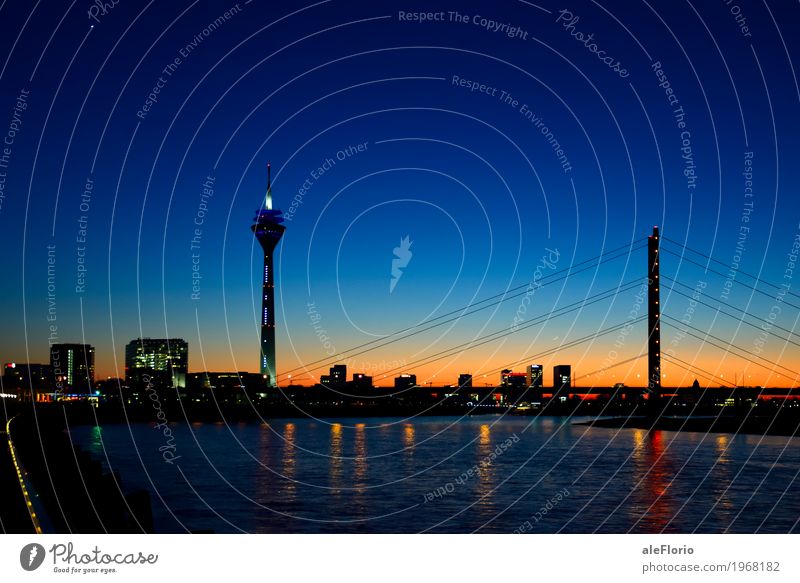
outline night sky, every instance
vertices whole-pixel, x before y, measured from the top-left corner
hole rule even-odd
[[[669,292],[671,281],[663,280],[663,312],[759,357],[783,365],[773,372],[664,325],[661,342],[679,358],[724,379],[745,375],[748,384],[791,385],[799,367],[796,345],[776,336],[758,338],[761,324],[794,331],[800,312],[800,277],[792,258],[800,228],[797,161],[800,94],[795,68],[800,10],[796,3],[740,0],[704,2],[338,2],[106,2],[36,2],[5,0],[0,7],[0,250],[4,270],[0,283],[0,361],[47,362],[51,324],[60,341],[94,344],[99,378],[124,375],[124,345],[135,337],[182,337],[190,343],[190,370],[258,371],[261,251],[249,228],[266,190],[266,162],[271,161],[274,205],[290,215],[276,258],[279,380],[307,383],[326,371],[303,363],[344,361],[331,355],[519,286],[623,245],[636,248],[627,255],[535,291],[521,322],[621,286],[627,286],[607,300],[424,366],[413,362],[495,331],[510,330],[521,304],[520,297],[353,359],[349,368],[371,374],[384,385],[398,372],[417,372],[419,382],[450,383],[463,371],[497,382],[499,368],[541,361],[549,385],[554,364],[572,364],[577,378],[637,356],[646,344],[646,324],[540,357],[536,355],[646,312],[636,299],[646,274],[646,255],[639,244],[658,224],[665,238],[661,273],[706,294],[705,302],[740,316],[734,318]],[[647,359],[640,359],[577,382],[642,384]],[[664,363],[665,385],[690,383],[698,374]],[[411,245],[392,289],[392,259],[406,236]],[[755,286],[746,273],[786,287]],[[722,261],[706,272],[707,259],[680,244]],[[56,273],[48,291],[48,260]],[[738,307],[753,315],[744,325]],[[725,284],[733,264],[736,283]]]

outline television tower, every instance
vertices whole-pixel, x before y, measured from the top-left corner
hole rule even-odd
[[[273,253],[286,228],[283,224],[282,211],[272,209],[271,178],[271,166],[268,162],[267,167],[268,181],[265,201],[263,206],[256,211],[255,222],[251,227],[252,231],[262,247],[264,255],[264,265],[262,289],[262,303],[260,353],[260,372],[271,386],[276,385],[276,362],[274,276],[274,268]]]

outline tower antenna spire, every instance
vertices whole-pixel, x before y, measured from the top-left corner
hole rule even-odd
[[[272,210],[272,206],[271,183],[271,163],[268,161],[267,166],[268,182],[266,195],[265,206],[266,210]]]
[[[262,247],[264,260],[262,276],[262,309],[260,317],[261,323],[260,358],[260,369],[262,376],[270,386],[275,386],[277,377],[276,371],[275,306],[275,288],[274,251],[286,229],[281,210],[273,209],[271,189],[271,165],[268,161],[267,166],[268,181],[266,195],[263,206],[256,211],[255,222],[251,227],[252,231]]]

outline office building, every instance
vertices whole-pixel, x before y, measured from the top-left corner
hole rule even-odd
[[[144,386],[149,384],[159,388],[185,388],[188,369],[188,343],[180,338],[165,339],[139,338],[128,343],[125,352],[125,375],[126,383],[130,386]]]
[[[543,386],[543,367],[539,364],[532,364],[527,366],[526,381],[527,386],[531,388],[541,389]]]
[[[88,394],[93,391],[95,358],[95,349],[91,345],[79,344],[60,343],[50,345],[50,365],[53,377],[55,394]]]

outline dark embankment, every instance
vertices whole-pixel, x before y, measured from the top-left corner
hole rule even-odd
[[[20,461],[25,468],[32,491],[43,508],[42,526],[47,534],[48,530],[59,533],[140,533],[153,531],[149,493],[143,491],[127,492],[118,473],[105,472],[100,462],[93,459],[70,440],[67,421],[71,407],[59,405],[34,406],[28,405],[12,420],[10,432]]]
[[[34,533],[33,523],[27,509],[9,447],[6,432],[7,421],[15,416],[18,412],[16,405],[12,404],[4,407],[5,416],[0,421],[0,501],[0,529],[3,533],[30,534]]]

